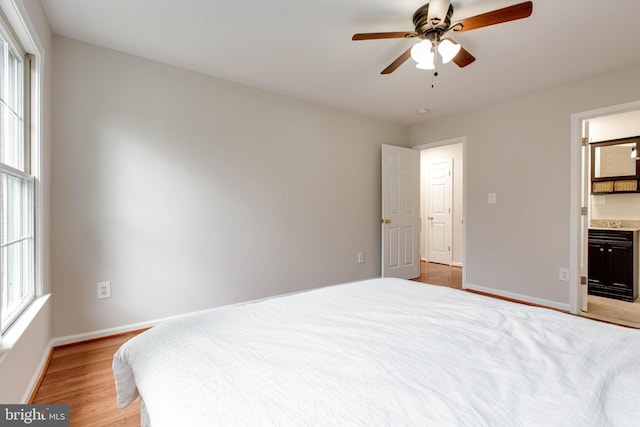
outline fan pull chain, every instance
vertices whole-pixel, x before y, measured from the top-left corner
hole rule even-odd
[[[431,89],[432,88],[436,87],[435,86],[435,77],[439,76],[437,71],[434,71],[432,75]]]

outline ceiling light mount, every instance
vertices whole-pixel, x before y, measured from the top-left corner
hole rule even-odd
[[[444,20],[442,20],[438,17],[433,17],[429,20],[429,4],[425,4],[414,13],[413,20],[416,33],[422,38],[427,38],[427,33],[437,32],[441,36],[444,32],[448,31],[451,22],[451,18],[454,10],[453,5],[449,4]]]

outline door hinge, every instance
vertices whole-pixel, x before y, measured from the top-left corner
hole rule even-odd
[[[448,251],[450,252],[451,251],[451,247],[449,245],[448,247]]]
[[[585,137],[584,136],[581,140],[581,146],[588,146],[589,142],[589,138]]]
[[[588,207],[582,207],[581,206],[580,211],[581,216],[585,216],[588,215]]]
[[[580,284],[582,285],[586,285],[587,283],[587,277],[583,276],[581,276],[580,279]]]

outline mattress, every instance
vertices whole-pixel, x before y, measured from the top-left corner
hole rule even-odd
[[[151,426],[542,426],[632,426],[640,421],[640,331],[594,321],[543,308],[509,302],[457,290],[398,279],[383,278],[338,285],[237,306],[217,308],[158,325],[125,343],[114,356],[113,365],[120,408],[142,396]]]

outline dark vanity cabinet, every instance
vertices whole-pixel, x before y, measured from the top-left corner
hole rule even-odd
[[[638,292],[638,280],[637,273],[638,267],[637,232],[632,231],[609,229],[590,229],[588,243],[588,294],[632,302],[636,299]]]

